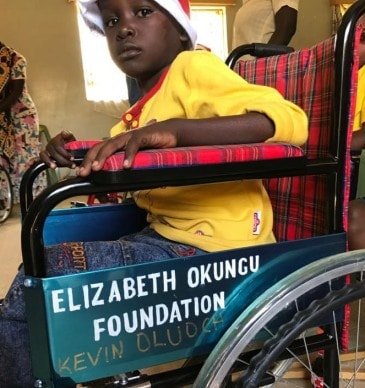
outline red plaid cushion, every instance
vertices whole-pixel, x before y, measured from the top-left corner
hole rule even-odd
[[[304,154],[302,148],[286,144],[276,143],[258,143],[260,144],[240,145],[208,146],[174,148],[170,149],[152,150],[145,150],[138,152],[135,158],[133,166],[134,169],[143,169],[192,166],[199,165],[229,163],[249,161],[282,159],[285,158],[303,158]],[[120,152],[109,157],[104,165],[103,170],[112,171],[117,171],[123,169],[124,153]],[[76,141],[67,144],[66,148],[70,150],[77,150],[77,152],[88,149],[98,141]]]

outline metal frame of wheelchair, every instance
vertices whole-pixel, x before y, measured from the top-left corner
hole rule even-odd
[[[167,169],[122,171],[117,174],[102,172],[93,174],[89,179],[73,178],[55,184],[33,200],[31,189],[34,178],[46,168],[41,162],[28,171],[22,182],[22,246],[24,269],[26,274],[25,293],[31,340],[34,373],[39,387],[62,387],[141,369],[178,360],[208,356],[207,362],[148,377],[152,386],[183,385],[194,381],[197,388],[221,386],[234,365],[229,358],[237,356],[257,334],[252,328],[269,318],[265,314],[276,309],[300,289],[304,295],[309,287],[320,284],[322,274],[327,272],[334,279],[348,273],[365,270],[365,252],[346,253],[346,234],[343,228],[343,184],[345,176],[346,131],[338,130],[339,135],[333,142],[333,153],[324,160],[308,160],[304,158],[277,161],[193,166]],[[144,224],[144,214],[131,204],[52,210],[63,200],[80,195],[130,191],[169,185],[185,185],[244,179],[316,174],[327,174],[332,183],[335,197],[329,200],[331,232],[326,236],[232,250],[192,257],[50,278],[45,277],[44,245],[68,242],[113,239],[140,229]],[[365,2],[360,0],[345,17],[336,48],[336,98],[334,110],[334,127],[347,129],[348,105],[340,103],[349,92],[350,84],[351,50],[356,21],[365,10]],[[325,349],[325,361],[330,367],[325,370],[325,381],[333,388],[338,387],[338,371],[332,331],[316,336],[315,349]],[[320,295],[320,314],[315,313],[308,325],[324,324],[328,315],[326,295]],[[273,383],[264,370],[255,381],[248,376],[240,386],[251,387]],[[337,320],[343,319],[341,306],[351,301],[340,293]],[[283,347],[276,347],[278,353],[270,356],[279,358],[293,339],[289,336]],[[364,286],[354,296],[363,295]],[[305,306],[312,301],[304,299]],[[296,325],[291,323],[291,333]]]

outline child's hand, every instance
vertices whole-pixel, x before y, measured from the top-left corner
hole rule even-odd
[[[47,145],[45,150],[40,152],[40,159],[50,167],[54,169],[58,166],[73,168],[77,167],[73,161],[73,155],[67,151],[64,147],[65,144],[70,142],[76,140],[74,136],[71,132],[63,130],[63,131],[50,140],[50,141]]]
[[[136,154],[141,149],[159,149],[176,147],[177,143],[177,134],[172,123],[173,119],[144,127],[118,135],[95,145],[88,151],[80,167],[77,171],[77,175],[84,176],[89,175],[91,171],[97,171],[101,170],[107,158],[118,151],[125,151],[125,157],[123,167],[126,169],[131,168]]]

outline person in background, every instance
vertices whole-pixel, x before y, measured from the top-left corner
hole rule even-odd
[[[296,31],[297,23],[297,16],[299,4],[299,0],[242,0],[242,4],[236,14],[233,26],[233,34],[232,49],[244,44],[259,43],[267,43],[281,45],[288,45]]]
[[[122,120],[111,131],[111,137],[97,144],[88,151],[76,174],[83,177],[102,168],[105,160],[117,150],[125,151],[123,168],[132,168],[134,158],[139,149],[156,149],[189,146],[283,141],[301,146],[306,140],[308,132],[306,115],[298,106],[284,99],[278,91],[272,88],[249,84],[212,53],[206,50],[194,50],[197,35],[189,19],[190,9],[188,0],[79,0],[81,14],[92,28],[96,26],[105,34],[112,58],[123,72],[137,81],[142,98],[122,115]],[[276,242],[272,229],[273,218],[270,200],[261,180],[242,180],[240,181],[178,187],[166,187],[133,192],[136,205],[148,211],[148,226],[135,234],[123,236],[116,241],[95,241],[78,243],[79,249],[84,252],[85,265],[81,269],[74,259],[72,246],[67,243],[45,247],[47,277],[66,274],[197,255],[239,247]],[[20,269],[0,309],[0,387],[17,386],[24,388],[32,385],[29,338],[23,294],[24,272]],[[75,167],[72,156],[65,148],[65,143],[75,139],[71,133],[62,132],[51,140],[41,155],[41,159],[49,166]]]
[[[39,138],[39,122],[37,110],[27,88],[26,81],[26,60],[20,53],[0,41],[0,155],[1,164],[9,171],[13,187],[14,203],[20,203],[19,192],[20,182],[24,173],[35,158],[39,156],[41,149]],[[46,187],[46,175],[42,173],[35,183],[35,195]]]

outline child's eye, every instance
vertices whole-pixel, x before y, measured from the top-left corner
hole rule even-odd
[[[112,17],[104,21],[105,28],[106,27],[110,27],[108,28],[115,26],[118,22],[118,18],[116,17]]]
[[[152,12],[153,14],[153,10],[149,8],[141,8],[141,10],[140,8],[136,14],[138,16],[143,18],[148,17]]]

